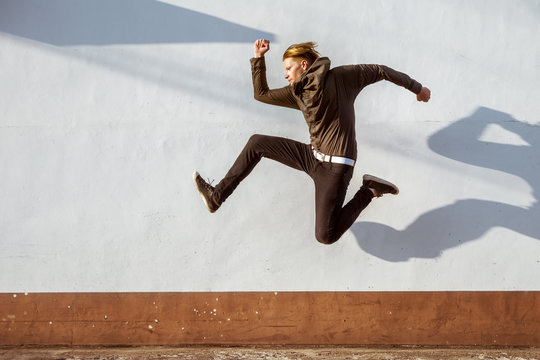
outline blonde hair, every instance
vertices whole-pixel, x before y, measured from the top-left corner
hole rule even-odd
[[[321,55],[314,49],[318,45],[314,42],[302,42],[304,43],[294,44],[289,46],[283,55],[283,61],[287,58],[292,58],[303,59],[307,61],[310,65]]]

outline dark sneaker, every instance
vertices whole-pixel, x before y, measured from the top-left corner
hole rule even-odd
[[[374,189],[376,192],[375,196],[380,197],[388,193],[395,195],[399,194],[399,190],[397,186],[385,180],[376,177],[372,175],[365,174],[363,177],[363,187]]]
[[[193,180],[197,189],[210,213],[217,211],[220,206],[214,198],[214,187],[209,184],[202,178],[198,172],[194,172],[193,175]]]

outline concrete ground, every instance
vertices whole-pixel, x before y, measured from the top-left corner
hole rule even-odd
[[[437,359],[468,360],[540,360],[540,349],[536,348],[433,348],[417,347],[380,347],[376,348],[360,347],[284,347],[268,346],[246,347],[205,347],[193,346],[191,347],[116,347],[112,348],[86,347],[65,348],[61,347],[6,347],[0,348],[0,359],[19,359],[23,360],[44,359],[66,360],[71,359],[120,360],[143,359],[181,359],[206,360],[210,359],[223,360],[241,359],[245,360],[266,359],[302,360],[306,359],[389,360],[433,360]]]

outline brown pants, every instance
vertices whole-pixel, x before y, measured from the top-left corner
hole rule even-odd
[[[220,205],[228,198],[243,179],[247,177],[262,157],[272,159],[306,173],[313,179],[315,186],[316,221],[315,230],[315,236],[318,241],[325,244],[331,244],[337,241],[343,234],[355,221],[363,209],[371,202],[373,195],[369,189],[362,187],[347,204],[343,206],[348,186],[353,174],[354,168],[351,166],[326,162],[321,162],[315,158],[310,145],[284,138],[261,135],[253,135],[248,142],[227,174],[215,187],[215,197]]]

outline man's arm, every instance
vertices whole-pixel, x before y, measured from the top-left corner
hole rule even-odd
[[[430,90],[417,81],[413,79],[406,74],[395,70],[389,67],[382,65],[356,65],[355,68],[357,76],[358,85],[360,89],[370,84],[372,84],[382,80],[386,80],[403,87],[418,95],[416,100],[426,102],[430,100]]]
[[[270,48],[270,44],[269,40],[260,39],[255,41],[254,46],[254,51],[255,57],[251,59],[252,78],[253,82],[254,94],[255,99],[264,103],[280,106],[291,107],[289,108],[299,109],[290,87],[291,86],[275,89],[269,89],[266,78],[266,68],[264,55]]]

